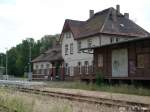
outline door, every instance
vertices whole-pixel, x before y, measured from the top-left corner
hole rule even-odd
[[[127,77],[128,75],[128,50],[126,49],[121,49],[117,50],[113,50],[112,53],[112,77]]]

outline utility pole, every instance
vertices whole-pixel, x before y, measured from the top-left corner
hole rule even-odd
[[[3,55],[1,53],[0,57],[1,55],[1,67],[3,67]]]
[[[7,48],[6,49],[6,72],[5,76],[7,80],[8,79],[8,75],[7,77],[8,73],[8,59]]]
[[[28,77],[29,82],[30,81],[32,80],[32,78],[31,65],[31,54],[32,56],[31,51],[31,39],[29,37],[28,41],[29,47],[29,64],[28,62],[29,66]]]
[[[0,73],[0,75],[3,75],[3,65],[2,62],[3,64],[2,60],[3,62],[2,57],[4,55],[0,54],[1,60]]]

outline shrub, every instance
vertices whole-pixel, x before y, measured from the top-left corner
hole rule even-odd
[[[104,81],[104,76],[102,72],[101,71],[97,71],[96,74],[96,83],[97,85],[101,85]]]

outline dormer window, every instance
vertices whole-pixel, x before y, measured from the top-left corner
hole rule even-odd
[[[66,32],[65,35],[66,38],[70,38],[71,37],[71,33],[70,32]]]

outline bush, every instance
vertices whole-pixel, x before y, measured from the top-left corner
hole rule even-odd
[[[103,84],[104,80],[104,76],[102,72],[101,71],[97,71],[99,72],[96,72],[96,84],[99,85]]]

